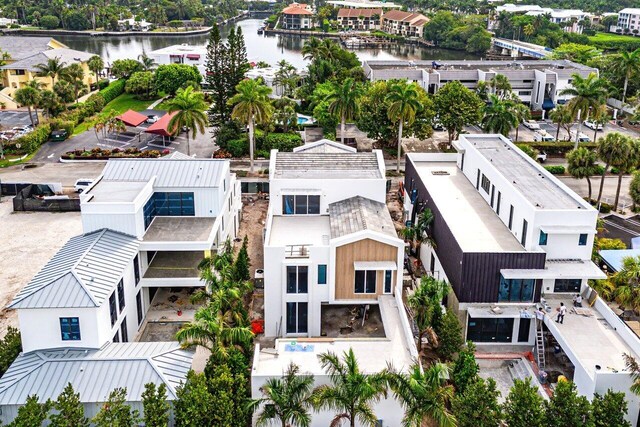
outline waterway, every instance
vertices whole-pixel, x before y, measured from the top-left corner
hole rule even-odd
[[[185,44],[206,46],[208,34],[187,36],[174,36],[150,37],[142,34],[134,36],[93,37],[58,35],[54,37],[73,49],[98,54],[108,63],[118,59],[135,58],[144,51],[148,52],[177,44]],[[262,19],[246,19],[233,24],[241,28],[244,34],[249,62],[265,61],[273,65],[283,58],[298,68],[302,68],[308,63],[303,58],[300,52],[306,38],[288,35],[258,35],[257,31],[262,25]],[[479,57],[466,52],[432,48],[403,44],[399,44],[382,48],[368,49],[353,49],[361,61],[377,59],[382,60],[404,59],[415,60],[445,60],[478,59]],[[224,38],[231,27],[227,26],[221,29]]]

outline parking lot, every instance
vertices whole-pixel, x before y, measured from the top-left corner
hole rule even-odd
[[[28,112],[15,110],[10,111],[4,110],[0,110],[0,130],[6,130],[11,129],[18,126],[23,126],[31,123]],[[37,124],[36,115],[32,111],[32,114]]]

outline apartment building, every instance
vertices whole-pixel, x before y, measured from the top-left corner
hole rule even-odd
[[[201,75],[206,76],[206,66],[207,50],[205,46],[188,45],[187,43],[174,45],[151,51],[148,55],[159,65],[178,64],[183,64],[196,66]]]
[[[489,82],[499,73],[508,78],[514,91],[523,103],[530,106],[532,110],[553,109],[556,105],[566,103],[571,97],[567,95],[560,95],[562,91],[571,85],[573,73],[585,77],[592,73],[598,73],[597,69],[566,60],[530,60],[496,61],[373,61],[364,61],[363,67],[366,75],[370,80],[406,79],[417,83],[430,93],[434,93],[448,82],[457,80],[470,89],[476,89],[479,81]]]
[[[592,15],[581,10],[575,9],[556,9],[538,6],[540,5],[514,4],[508,3],[496,7],[495,13],[490,16],[488,28],[491,30],[495,28],[497,23],[496,17],[502,13],[514,14],[522,14],[532,16],[545,16],[553,23],[560,25],[565,32],[569,32],[581,34],[583,29],[581,22],[586,19],[590,19]]]
[[[343,30],[370,31],[379,30],[381,27],[381,20],[383,13],[382,9],[378,8],[364,9],[343,8],[338,11],[337,20],[339,28]]]
[[[545,368],[544,342],[537,339],[549,333],[569,361],[578,392],[590,398],[611,388],[626,393],[629,404],[629,420],[635,423],[640,405],[638,397],[629,392],[630,377],[625,368],[623,353],[640,354],[640,340],[589,287],[588,280],[606,278],[605,274],[590,260],[596,229],[597,211],[502,135],[462,135],[454,144],[456,154],[438,154],[416,153],[407,155],[404,204],[406,221],[413,223],[424,209],[429,208],[435,217],[429,233],[436,245],[423,244],[420,253],[421,262],[428,274],[448,281],[452,287],[447,304],[458,313],[466,339],[476,342],[479,350],[497,345],[513,348],[537,348],[537,360],[540,370]],[[561,302],[570,308],[563,324],[555,323],[556,309]],[[584,297],[584,307],[573,309],[572,297],[579,293]],[[542,321],[536,321],[537,308],[544,314]]]
[[[302,30],[314,28],[314,18],[311,6],[307,4],[297,3],[292,3],[281,11],[281,26],[283,29],[296,30]]]
[[[407,37],[414,37],[421,38],[423,35],[423,31],[424,25],[430,20],[425,16],[418,13],[413,13],[396,10],[392,10],[385,13],[382,17],[382,31],[392,34]]]
[[[618,21],[616,26],[612,26],[610,30],[612,32],[616,32],[633,35],[640,35],[640,8],[626,8],[621,10],[618,14]]]
[[[326,2],[334,7],[352,9],[367,9],[378,8],[384,10],[398,9],[402,9],[402,5],[395,3],[383,0],[382,1],[376,0],[371,1],[367,0],[330,0]]]

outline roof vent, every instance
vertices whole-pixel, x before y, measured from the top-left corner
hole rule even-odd
[[[443,170],[438,170],[436,171],[432,171],[432,175],[440,176],[445,175],[449,175],[451,174],[447,171]]]

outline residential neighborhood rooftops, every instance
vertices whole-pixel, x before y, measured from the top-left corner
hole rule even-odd
[[[138,241],[134,237],[104,229],[71,238],[51,259],[45,266],[15,297],[9,308],[19,309],[32,308],[74,308],[99,306],[106,300],[121,278],[126,267],[138,252]]]
[[[640,256],[640,249],[621,249],[616,250],[603,250],[599,251],[599,255],[609,268],[611,272],[616,272],[622,270],[623,262],[624,258],[629,257],[635,258]]]
[[[341,153],[345,152],[350,153],[356,153],[357,149],[349,146],[345,144],[327,139],[320,139],[320,140],[304,144],[304,145],[294,148],[292,152],[301,153]]]
[[[331,231],[331,237],[336,238],[362,231],[368,230],[384,234],[393,237],[397,237],[397,233],[387,208],[386,204],[374,201],[360,196],[356,196],[329,205],[329,212]]]
[[[175,399],[177,386],[184,380],[192,364],[193,352],[181,349],[178,342],[166,342],[140,343],[110,343],[101,349],[58,349],[37,351],[24,354],[20,354],[0,380],[0,405],[23,405],[29,395],[36,395],[43,401],[50,399],[55,400],[67,384],[71,383],[76,393],[80,394],[82,403],[104,402],[113,389],[119,387],[126,388],[127,394],[126,401],[141,401],[145,383],[153,382],[157,385],[163,383],[167,385],[169,399]]]
[[[88,61],[94,55],[89,53],[84,52],[67,48],[58,48],[54,49],[45,50],[36,53],[35,50],[33,55],[25,57],[1,67],[3,69],[23,69],[31,71],[38,71],[37,65],[46,63],[50,59],[56,58],[66,65]]]
[[[407,12],[399,10],[392,10],[385,13],[382,19],[397,21],[405,22],[409,22],[415,25],[419,25],[428,21],[428,18],[422,14],[416,13]]]
[[[289,6],[283,9],[282,12],[283,14],[292,15],[314,15],[311,11],[306,8],[307,4],[300,4],[294,3]]]
[[[395,9],[401,9],[402,5],[391,2],[382,1],[356,0],[330,0],[326,3],[339,7],[359,9],[362,8],[372,8]]]
[[[0,37],[0,50],[9,54],[12,60],[15,61],[31,56],[38,52],[61,47],[67,48],[67,46],[50,37],[36,37],[14,36],[8,36],[4,35]]]
[[[621,10],[620,9],[619,14],[640,14],[640,8],[625,8]]]
[[[373,179],[382,177],[378,156],[375,152],[369,153],[360,152],[356,153],[313,153],[299,152],[295,153],[277,152],[275,162],[275,169],[273,173],[274,178],[296,179]]]
[[[370,18],[374,16],[381,17],[383,12],[382,8],[360,8],[356,9],[352,8],[341,8],[338,12],[337,17],[339,18],[343,17],[350,18]]]
[[[433,61],[429,61],[373,60],[365,61],[363,66],[366,70],[413,69],[418,70],[422,69],[432,72],[440,72],[450,70],[481,70],[485,71],[498,70],[505,72],[511,70],[515,71],[528,70],[550,70],[554,71],[563,70],[580,70],[592,72],[596,72],[597,69],[580,64],[567,60],[532,60],[519,59],[515,60],[481,61],[483,60],[456,60],[438,61],[438,69],[433,68]]]

